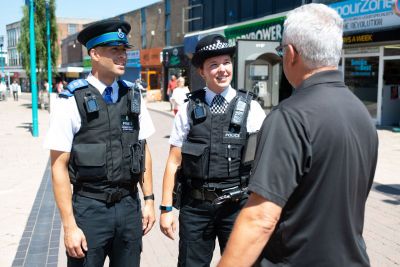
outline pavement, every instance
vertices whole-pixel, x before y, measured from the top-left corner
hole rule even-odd
[[[49,163],[49,153],[42,146],[49,123],[49,112],[45,110],[38,110],[39,137],[32,137],[31,130],[32,117],[30,95],[24,92],[17,103],[10,98],[6,101],[0,101],[0,165],[0,195],[1,199],[0,214],[0,266],[66,266],[66,259],[63,244],[62,227],[52,193]],[[381,267],[400,266],[400,163],[400,133],[379,129],[378,132],[380,144],[378,162],[374,185],[367,202],[365,220],[364,235],[372,266]],[[156,198],[155,206],[160,205],[162,178],[169,147],[167,142],[172,124],[173,116],[168,102],[148,102],[148,106],[156,128],[156,133],[148,141],[153,156],[153,179]],[[154,228],[143,240],[142,266],[175,266],[178,252],[178,237],[171,241],[162,235],[156,222]],[[220,256],[217,248],[211,265],[215,266]],[[160,213],[156,208],[157,220]]]

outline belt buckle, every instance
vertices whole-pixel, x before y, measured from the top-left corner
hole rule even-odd
[[[111,193],[108,193],[107,201],[105,202],[109,203],[113,203],[118,202],[122,199],[122,191],[118,190]]]

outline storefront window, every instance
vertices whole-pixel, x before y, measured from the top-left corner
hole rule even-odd
[[[379,57],[358,57],[354,58],[345,58],[345,83],[349,88],[365,105],[370,113],[371,117],[376,118],[377,114],[377,102],[378,80],[379,61]]]
[[[396,56],[400,55],[400,45],[392,45],[390,46],[385,46],[384,51],[384,56]]]

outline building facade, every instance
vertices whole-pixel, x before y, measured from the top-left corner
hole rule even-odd
[[[188,25],[190,32],[185,35],[184,42],[185,53],[190,57],[193,52],[198,40],[205,35],[212,33],[219,33],[225,35],[231,44],[237,44],[237,54],[235,60],[235,72],[233,84],[237,88],[244,88],[258,94],[258,100],[265,109],[269,109],[291,94],[292,89],[283,74],[281,60],[276,54],[274,48],[280,43],[286,12],[303,4],[314,2],[326,4],[337,10],[344,20],[344,47],[339,68],[343,71],[345,81],[351,91],[363,102],[370,113],[373,120],[379,125],[399,126],[400,120],[400,10],[398,0],[357,0],[337,1],[333,0],[305,1],[294,0],[290,1],[252,1],[234,0],[230,1],[218,0],[213,1],[205,0],[189,0]],[[200,88],[204,85],[192,68],[190,74],[192,87]]]
[[[217,0],[213,1],[205,0],[189,0],[187,23],[190,32],[185,35],[184,42],[184,51],[190,58],[193,53],[198,40],[204,36],[213,33],[223,34],[232,45],[237,45],[237,51],[234,64],[234,78],[232,85],[236,88],[244,89],[258,94],[257,99],[264,109],[268,110],[290,95],[293,90],[283,74],[281,60],[275,50],[281,41],[285,16],[288,11],[311,1],[299,0],[281,1],[243,0]],[[191,88],[198,89],[205,86],[204,81],[198,75],[196,70],[191,66],[190,73]]]
[[[349,88],[365,105],[376,124],[384,126],[400,126],[400,9],[398,0],[362,1],[349,0],[332,3],[329,6],[337,10],[344,20],[344,47],[340,67],[344,75],[345,82]]]
[[[177,77],[185,77],[186,85],[190,84],[190,78],[189,74],[190,64],[190,60],[184,52],[183,39],[184,41],[184,35],[187,30],[187,24],[185,21],[188,11],[188,0],[164,0],[165,8],[165,41],[166,39],[165,47],[162,52],[163,72],[163,98],[167,100],[167,92],[168,82],[173,74]]]
[[[26,85],[28,84],[27,77],[22,65],[22,60],[21,55],[17,48],[20,41],[21,31],[21,22],[19,21],[6,25],[7,34],[8,38],[8,60],[9,64],[6,68],[6,76],[8,73],[8,79],[20,79],[21,89],[24,91],[30,91],[30,88]],[[82,29],[84,24],[91,22],[93,20],[86,19],[64,18],[57,18],[56,21],[57,25],[58,37],[57,43],[60,48],[60,52],[56,61],[56,66],[53,66],[60,77],[53,77],[53,86],[58,79],[62,79],[69,74],[61,68],[62,62],[62,58],[64,54],[61,47],[63,39],[70,35],[78,32]]]

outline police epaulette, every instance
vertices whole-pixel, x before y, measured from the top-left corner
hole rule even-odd
[[[242,94],[249,95],[251,98],[252,99],[254,100],[256,98],[256,94],[253,92],[243,89],[238,89],[238,92]]]
[[[58,95],[63,98],[67,98],[72,97],[75,91],[83,88],[88,87],[89,83],[84,79],[78,79],[69,83],[66,88]]]
[[[187,93],[187,97],[194,100],[198,98],[203,98],[205,95],[205,90],[203,89],[199,89],[194,91],[193,91],[188,94]]]
[[[118,83],[120,87],[124,87],[129,89],[134,87],[134,83],[130,82],[126,80],[118,80],[117,83]]]

